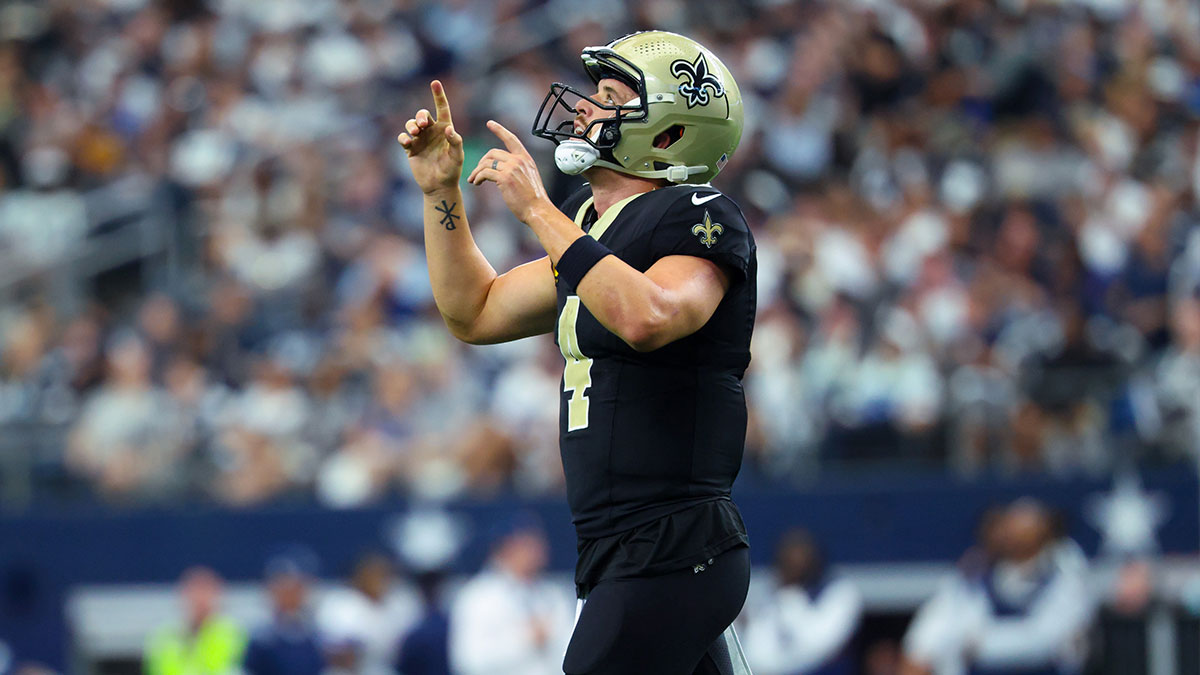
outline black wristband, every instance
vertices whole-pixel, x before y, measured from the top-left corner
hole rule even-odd
[[[589,235],[584,235],[573,242],[561,256],[556,266],[557,276],[568,284],[570,288],[575,289],[591,268],[606,256],[613,252]]]

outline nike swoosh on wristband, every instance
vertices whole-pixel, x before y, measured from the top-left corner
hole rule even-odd
[[[723,195],[720,193],[712,194],[699,199],[698,193],[693,193],[691,196],[691,200],[693,204],[698,206],[708,202]]]

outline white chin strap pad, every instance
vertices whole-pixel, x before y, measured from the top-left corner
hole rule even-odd
[[[560,143],[555,150],[555,162],[560,171],[568,175],[576,175],[591,167],[598,160],[600,155],[598,150],[586,142],[578,140],[568,140]]]

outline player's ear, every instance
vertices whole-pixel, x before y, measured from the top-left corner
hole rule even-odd
[[[680,139],[684,133],[684,127],[681,125],[674,125],[656,136],[653,142],[653,147],[660,149],[665,149]]]

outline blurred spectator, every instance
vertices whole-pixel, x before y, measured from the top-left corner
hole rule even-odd
[[[1023,423],[1023,431],[1032,435],[1030,446],[1017,446],[1014,460],[1023,471],[1045,470],[1060,474],[1085,470],[1095,475],[1112,467],[1112,447],[1106,443],[1103,432],[1108,424],[1102,404],[1113,401],[1124,367],[1116,350],[1097,343],[1095,332],[1089,335],[1085,318],[1080,310],[1073,306],[1064,309],[1061,315],[1063,335],[1046,349],[1030,356],[1024,364],[1023,383],[1029,403],[1017,414]]]
[[[181,330],[179,311],[173,300],[163,294],[155,294],[148,298],[143,304],[138,313],[138,330],[145,344],[150,357],[151,378],[157,381],[162,381],[165,368],[172,355],[179,349],[180,334]]]
[[[450,611],[450,659],[453,670],[460,675],[542,675],[562,672],[562,661],[572,626],[571,605],[565,589],[543,579],[542,575],[547,562],[548,546],[540,525],[530,516],[518,517],[501,532],[495,533],[487,567],[465,585],[459,592]]]
[[[270,622],[254,631],[246,649],[242,666],[247,675],[319,675],[326,672],[325,644],[309,611],[309,589],[318,569],[315,556],[306,549],[295,547],[268,560],[265,577],[273,615]]]
[[[981,547],[965,556],[956,577],[946,580],[936,594],[919,609],[905,637],[905,652],[910,665],[907,672],[938,675],[968,672],[1000,675],[1013,674],[1078,672],[1086,657],[1086,635],[1094,613],[1094,604],[1087,585],[1087,562],[1078,546],[1060,534],[1051,514],[1039,503],[1020,499],[996,514],[989,514],[981,528]]]
[[[1147,672],[1148,668],[1149,637],[1152,613],[1157,604],[1155,562],[1144,559],[1132,559],[1120,565],[1113,586],[1110,590],[1111,596],[1100,610],[1098,621],[1100,627],[1097,654],[1101,672],[1107,674]]]
[[[400,639],[417,620],[419,609],[415,595],[408,589],[402,589],[396,583],[394,566],[388,557],[379,552],[362,556],[356,563],[349,587],[331,591],[323,597],[316,615],[323,637],[327,641],[330,660],[341,672],[365,675],[386,675],[393,672],[392,666],[395,662]]]
[[[401,639],[396,669],[403,675],[450,675],[449,642],[450,619],[444,596],[444,587],[452,564],[459,552],[464,538],[461,526],[449,515],[439,510],[426,508],[413,510],[399,521],[394,532],[394,544],[398,555],[415,578],[422,605],[420,617]]]
[[[747,450],[767,474],[776,476],[791,473],[810,475],[817,470],[817,444],[821,431],[818,427],[824,393],[808,362],[797,362],[797,355],[803,353],[810,337],[792,312],[774,310],[761,313],[756,326],[751,350],[755,357],[751,360],[747,395],[758,404],[753,408]]]
[[[564,480],[559,451],[558,424],[559,409],[558,402],[562,357],[558,346],[548,337],[512,344],[526,354],[508,365],[497,377],[490,404],[490,412],[503,434],[510,438],[518,453],[513,480],[518,490],[528,493],[539,493],[558,489]]]
[[[68,461],[75,471],[93,480],[102,493],[111,496],[135,496],[145,498],[160,498],[177,487],[181,477],[175,467],[186,447],[177,430],[166,427],[166,395],[150,379],[150,355],[143,341],[129,333],[112,338],[106,350],[109,377],[103,386],[88,399],[81,415],[71,434]]]
[[[1175,338],[1174,343],[1163,356],[1156,370],[1157,397],[1162,408],[1163,440],[1173,455],[1192,458],[1200,447],[1200,300],[1185,300],[1178,302],[1171,313],[1172,332]]]
[[[824,557],[808,532],[796,529],[784,534],[777,545],[775,563],[775,586],[766,602],[745,612],[744,649],[754,672],[763,675],[849,675],[857,671],[849,649],[862,617],[862,599],[858,590],[847,581],[831,578],[825,566]]]
[[[81,244],[88,227],[86,208],[82,195],[68,184],[71,168],[71,159],[65,150],[53,144],[47,143],[27,149],[21,159],[22,183],[26,187],[10,190],[0,196],[0,258],[8,269],[39,271],[74,251]]]
[[[936,422],[942,395],[942,381],[932,359],[916,341],[920,339],[917,326],[910,315],[900,310],[893,310],[882,326],[877,338],[850,374],[845,375],[845,387],[837,403],[840,422],[851,428],[868,430],[874,428],[887,435],[896,435],[901,438],[923,434]],[[890,450],[893,456],[902,448],[898,442],[878,441]]]
[[[422,606],[421,616],[402,637],[399,643],[398,659],[395,664],[396,670],[403,675],[451,675],[449,649],[450,618],[444,606],[442,595],[446,572],[435,569],[418,573],[415,580],[420,595]]]
[[[225,429],[219,439],[218,450],[222,456],[217,465],[222,469],[215,487],[226,500],[235,503],[256,503],[282,493],[294,485],[311,483],[315,460],[313,449],[304,443],[301,432],[309,414],[310,406],[305,392],[298,386],[294,374],[279,357],[265,359],[255,364],[253,379],[229,406]]]
[[[311,398],[311,411],[305,424],[303,435],[305,442],[317,449],[335,448],[360,415],[369,398],[361,383],[354,381],[355,374],[341,359],[334,357],[325,357],[316,364],[308,379],[308,388]],[[319,473],[324,469],[318,469],[318,494],[321,494]]]
[[[0,423],[16,424],[23,423],[60,424],[78,413],[77,393],[71,388],[72,366],[50,350],[54,320],[48,308],[36,309],[15,313],[9,319],[2,334],[4,339],[0,345]]]
[[[352,427],[345,434],[345,443],[341,445],[322,462],[316,477],[316,493],[321,502],[330,507],[343,508],[363,505],[381,496],[394,477],[396,470],[395,448],[389,446],[383,435]]]
[[[210,569],[198,567],[185,571],[180,580],[179,592],[184,608],[183,625],[164,627],[150,638],[145,648],[144,669],[145,675],[225,675],[239,671],[247,640],[244,630],[231,620],[218,614],[222,591],[222,580]]]

